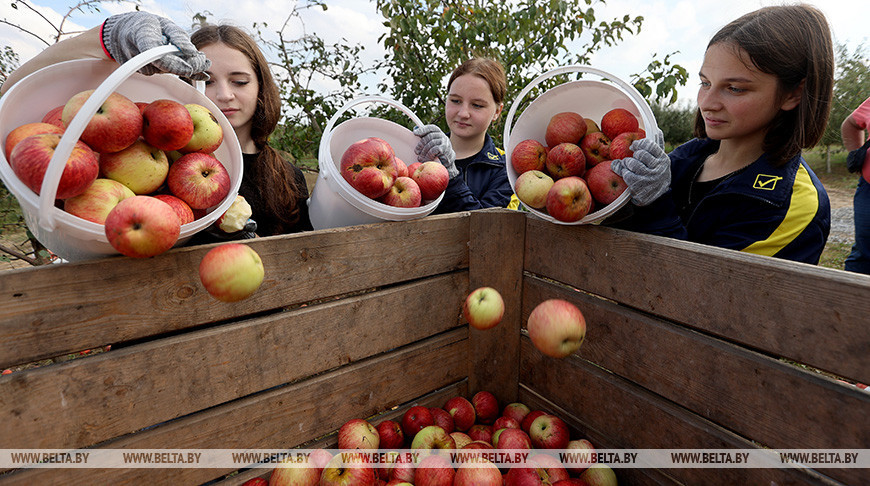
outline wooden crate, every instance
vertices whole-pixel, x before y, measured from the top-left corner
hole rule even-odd
[[[334,431],[347,419],[397,417],[412,404],[440,406],[450,397],[490,389],[503,404],[516,400],[563,415],[575,432],[603,448],[689,448],[863,449],[870,445],[870,394],[829,377],[870,382],[870,277],[600,227],[552,225],[516,211],[489,210],[247,241],[265,261],[266,279],[254,297],[238,303],[222,304],[207,295],[198,280],[197,265],[210,246],[181,248],[147,260],[119,258],[3,272],[0,282],[0,369],[112,344],[112,350],[43,367],[32,367],[0,377],[0,448],[261,449],[334,446]],[[862,484],[868,475],[861,469],[686,469],[616,469],[622,484]],[[105,484],[237,484],[269,470],[168,469],[38,469],[5,472],[0,484],[64,483]],[[558,361],[538,354],[522,327],[536,303],[556,296],[576,303],[588,318],[588,337],[579,353]],[[485,333],[467,327],[461,317],[461,304],[468,291],[484,284],[498,288],[508,304],[503,324]]]

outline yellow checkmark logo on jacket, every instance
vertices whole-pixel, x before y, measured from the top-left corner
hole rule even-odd
[[[782,179],[782,177],[763,174],[758,174],[753,185],[753,189],[766,190],[774,190],[777,181]]]

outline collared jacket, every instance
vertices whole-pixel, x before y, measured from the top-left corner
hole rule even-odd
[[[680,146],[671,153],[672,183],[669,191],[649,206],[635,209],[631,217],[617,224],[621,227],[647,233],[663,235],[715,246],[817,265],[830,231],[830,204],[825,188],[800,154],[778,167],[773,166],[764,155],[744,169],[728,176],[700,200],[691,212],[679,207],[673,195],[675,188],[687,194],[707,157],[718,150],[719,142],[707,139],[695,139]]]
[[[441,202],[433,213],[439,214],[473,210],[492,207],[508,207],[513,193],[507,174],[505,152],[495,146],[490,136],[486,134],[482,150],[472,157],[456,161],[459,175],[451,179]]]

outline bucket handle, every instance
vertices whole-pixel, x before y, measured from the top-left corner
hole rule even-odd
[[[70,156],[75,145],[89,122],[103,102],[130,76],[142,67],[167,54],[178,51],[174,45],[163,45],[140,53],[116,68],[95,90],[82,106],[65,131],[46,169],[39,196],[39,226],[48,231],[54,230],[56,223],[54,212],[54,205],[58,187],[66,162]]]
[[[561,74],[577,72],[594,74],[606,79],[620,87],[632,100],[638,107],[648,136],[653,136],[658,129],[655,119],[642,95],[631,85],[611,74],[588,66],[580,65],[570,65],[553,69],[537,77],[522,90],[508,112],[504,128],[503,145],[508,148],[513,118],[517,109],[529,91],[545,80]]]
[[[408,116],[416,126],[423,126],[422,121],[409,109],[397,101],[381,96],[375,95],[370,96],[365,96],[354,99],[342,106],[329,120],[324,130],[319,149],[319,160],[328,160],[328,148],[330,144],[335,124],[340,117],[351,108],[363,103],[372,102],[384,103],[398,109]]]

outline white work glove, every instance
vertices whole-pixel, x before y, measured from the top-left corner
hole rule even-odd
[[[622,159],[612,160],[611,169],[618,175],[624,179],[632,195],[632,202],[638,206],[645,206],[656,200],[668,190],[671,180],[671,165],[670,160],[664,149],[663,133],[658,129],[654,140],[649,137],[633,141],[630,148],[633,152],[633,156]]]
[[[102,44],[115,61],[122,64],[142,52],[159,46],[173,44],[180,52],[168,54],[141,68],[139,72],[146,75],[167,72],[195,80],[208,80],[208,76],[205,72],[211,65],[204,53],[198,51],[191,42],[188,34],[170,20],[147,12],[139,11],[110,16],[104,23],[102,30]]]
[[[459,171],[455,164],[455,154],[450,141],[446,134],[436,125],[426,125],[422,127],[415,127],[413,131],[414,135],[421,137],[415,149],[419,161],[423,162],[437,159],[447,168],[449,176],[451,179],[459,175]]]

